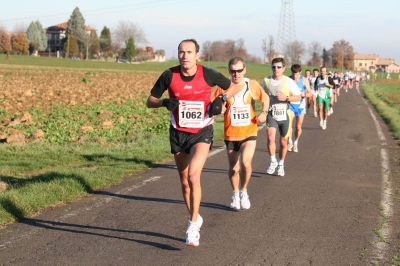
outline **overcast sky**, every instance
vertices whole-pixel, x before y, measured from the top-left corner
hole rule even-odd
[[[177,46],[182,39],[195,38],[201,46],[205,41],[212,41],[243,38],[248,52],[262,58],[261,41],[271,35],[277,40],[278,30],[282,0],[249,0],[245,1],[229,0],[121,0],[78,0],[59,1],[49,0],[4,0],[1,5],[0,14],[0,25],[6,26],[11,32],[18,23],[28,26],[31,21],[39,20],[44,28],[67,21],[75,8],[78,7],[85,18],[86,24],[98,29],[98,36],[105,25],[112,31],[119,21],[131,21],[137,24],[145,33],[150,45],[156,50],[164,49],[168,58],[177,55]],[[318,41],[327,49],[331,48],[334,41],[343,39],[349,42],[353,46],[356,53],[378,54],[382,58],[394,58],[396,62],[400,64],[400,0],[368,0],[360,1],[346,0],[320,1],[308,0],[293,0],[293,5],[296,39],[305,42],[306,48],[312,41]],[[308,53],[303,61],[308,58]]]

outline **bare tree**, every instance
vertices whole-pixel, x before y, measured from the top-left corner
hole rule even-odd
[[[95,38],[92,36],[94,36],[93,31],[88,31],[85,29],[80,28],[76,30],[75,35],[76,39],[80,42],[82,43],[85,48],[86,52],[86,60],[88,60],[89,54],[89,49],[95,41]]]
[[[213,41],[215,42],[208,41],[204,42],[202,48],[202,59],[210,61],[227,61],[236,56],[242,57],[244,60],[248,61],[249,56],[245,47],[245,42],[243,38],[236,40],[228,39],[224,41]],[[258,62],[262,60],[257,59]],[[255,58],[254,56],[250,58]]]
[[[11,43],[11,34],[8,32],[7,32],[5,28],[1,29],[0,27],[0,50],[4,52],[6,54],[6,58],[7,60],[9,59],[11,48],[12,50]]]
[[[16,33],[26,32],[28,27],[29,26],[24,23],[18,23],[16,24],[15,24],[13,28],[13,32]]]
[[[298,63],[296,64],[301,64],[301,57],[304,55],[305,51],[305,46],[304,42],[296,40],[297,41],[289,42],[285,47],[285,54],[287,58],[287,60],[289,64],[293,64]]]
[[[129,37],[133,37],[136,46],[139,44],[144,44],[148,43],[146,36],[144,32],[137,24],[130,21],[119,21],[115,29],[112,31],[114,48],[118,49],[122,47],[126,47]]]
[[[261,46],[263,54],[263,63],[266,63],[267,53],[267,39],[265,38],[266,39],[262,39],[262,46]]]
[[[3,34],[4,33],[8,32],[6,27],[0,24],[0,39]]]
[[[207,41],[203,43],[201,47],[202,51],[202,55],[203,59],[207,61],[211,61],[213,60],[212,51],[212,43],[211,41]]]
[[[271,35],[269,35],[267,47],[267,55],[269,62],[270,63],[271,63],[276,54],[275,45],[274,37]]]
[[[243,38],[239,38],[236,42],[236,54],[234,54],[234,56],[238,56],[244,59],[246,58],[247,60],[248,55],[247,51],[245,47],[245,40]]]
[[[352,68],[352,60],[353,62],[354,53],[353,46],[351,46],[349,42],[343,39],[334,42],[332,47],[330,50],[332,58],[333,67],[340,68],[344,68],[348,69]]]
[[[308,48],[308,52],[311,58],[310,59],[309,64],[313,66],[319,66],[321,65],[322,47],[320,43],[316,41],[314,41],[310,43]]]
[[[224,48],[227,57],[234,57],[234,56],[236,53],[236,41],[231,39],[227,39],[226,41],[225,39],[225,45],[224,43],[225,48],[225,50]]]
[[[271,63],[275,55],[275,47],[274,49],[275,44],[274,37],[271,35],[270,34],[267,41],[267,38],[262,40],[262,48],[264,59],[264,64],[266,60],[267,57],[269,63]]]

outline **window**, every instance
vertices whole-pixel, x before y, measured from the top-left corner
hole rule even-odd
[[[367,63],[365,63],[365,66],[367,66]]]
[[[359,63],[360,68],[362,65],[362,63]]]

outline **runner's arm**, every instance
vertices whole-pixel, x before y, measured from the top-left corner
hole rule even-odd
[[[306,89],[307,92],[304,94],[304,97],[310,97],[312,95],[311,92],[310,84],[308,80],[309,79],[303,79],[303,84],[305,85]]]
[[[147,100],[146,105],[149,108],[156,108],[163,107],[163,100],[159,98],[161,98],[163,93],[167,90],[170,83],[172,79],[172,71],[173,70],[169,69],[163,72],[163,73],[158,79],[152,89],[150,95]]]

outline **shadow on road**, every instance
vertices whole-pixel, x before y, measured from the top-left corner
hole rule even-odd
[[[179,200],[160,198],[149,197],[145,197],[130,195],[119,194],[106,191],[97,191],[92,194],[99,195],[103,195],[107,196],[116,197],[133,200],[145,201],[149,201],[165,203],[180,204],[185,204],[183,200]],[[203,207],[217,209],[229,211],[232,211],[232,209],[225,205],[214,203],[205,202],[201,202],[200,206]]]
[[[147,245],[165,250],[177,251],[181,249],[168,245],[160,243],[149,241],[143,240],[139,240],[132,238],[117,235],[117,234],[111,236],[111,233],[123,233],[123,235],[128,235],[132,234],[169,239],[180,242],[185,242],[185,239],[178,238],[163,234],[154,232],[142,231],[134,231],[119,229],[113,229],[93,226],[74,224],[53,221],[49,221],[37,219],[27,219],[20,222],[28,225],[44,229],[61,231],[66,232],[78,234],[84,234],[97,236],[101,237],[121,239],[121,240],[132,241],[140,244]],[[110,234],[106,234],[97,232],[95,231],[106,231],[110,232]]]

